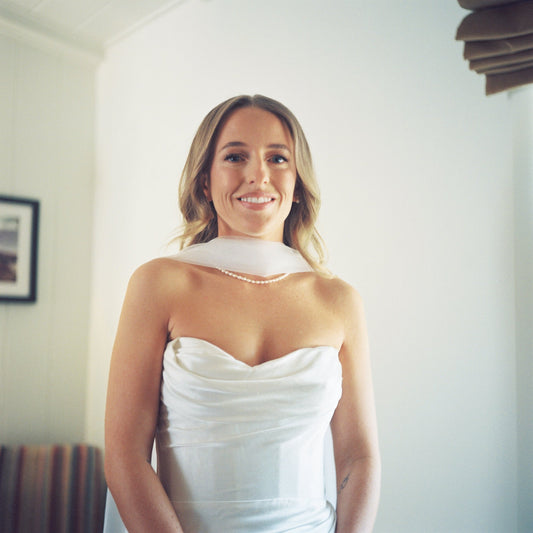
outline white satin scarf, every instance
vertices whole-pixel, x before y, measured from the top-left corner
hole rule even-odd
[[[222,268],[235,272],[265,277],[287,273],[305,272],[313,270],[298,251],[280,242],[266,241],[261,239],[231,236],[215,238],[206,243],[191,245],[171,257],[174,259],[187,263],[216,268]]]

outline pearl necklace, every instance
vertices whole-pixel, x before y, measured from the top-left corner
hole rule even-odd
[[[254,280],[234,273],[219,267],[215,267],[220,271],[226,275],[234,278],[239,280],[254,284],[263,285],[272,283],[280,281],[286,278],[290,273],[286,273],[282,275],[272,279],[264,280]]]

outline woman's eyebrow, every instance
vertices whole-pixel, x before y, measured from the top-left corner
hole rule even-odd
[[[227,148],[232,147],[243,147],[247,145],[243,142],[239,141],[232,141],[227,143],[218,150],[221,151]]]
[[[245,142],[239,141],[231,141],[223,145],[218,151],[222,151],[228,148],[233,147],[243,147],[247,146]],[[281,143],[272,143],[267,146],[267,148],[271,149],[284,150],[290,153],[292,153],[291,152],[290,148],[286,145]]]
[[[290,154],[291,150],[290,149],[287,145],[283,144],[279,144],[276,143],[268,145],[268,148],[271,149],[284,150],[289,152]]]

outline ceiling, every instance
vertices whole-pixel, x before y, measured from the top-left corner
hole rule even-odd
[[[187,0],[0,0],[0,20],[4,25],[17,26],[32,32],[39,32],[51,38],[59,39],[83,48],[96,54],[102,53],[105,48],[137,29],[144,24],[175,6],[183,3]]]

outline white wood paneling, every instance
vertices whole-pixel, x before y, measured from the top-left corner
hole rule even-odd
[[[37,303],[0,303],[0,438],[3,443],[81,441],[84,435],[90,271],[93,193],[94,68],[84,63],[76,63],[59,54],[51,54],[6,37],[0,37],[0,91],[6,98],[0,98],[1,135],[7,140],[0,150],[0,193],[34,198],[40,201],[40,217]]]

